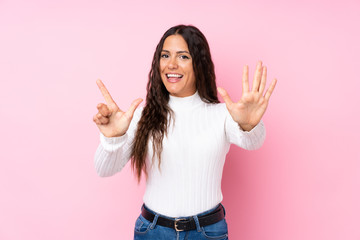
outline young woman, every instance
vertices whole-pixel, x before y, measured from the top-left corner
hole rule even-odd
[[[95,155],[95,168],[101,177],[110,176],[120,171],[130,159],[139,181],[143,171],[146,177],[146,189],[140,214],[135,223],[134,239],[228,239],[228,232],[224,208],[222,204],[221,180],[225,158],[231,144],[250,150],[260,148],[265,138],[265,128],[261,119],[268,105],[269,99],[276,85],[276,78],[264,94],[266,79],[266,68],[259,60],[251,90],[249,86],[247,65],[243,71],[243,90],[241,99],[234,103],[223,88],[216,88],[214,67],[206,38],[195,26],[178,25],[167,30],[156,47],[147,86],[146,105],[142,108],[138,106],[143,99],[136,99],[126,112],[119,109],[102,82],[98,79],[97,83],[107,103],[97,105],[98,112],[93,119],[100,131],[100,144]],[[226,104],[218,103],[217,90],[223,98]]]

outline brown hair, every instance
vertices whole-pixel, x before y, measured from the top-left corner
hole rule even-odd
[[[190,25],[178,25],[171,28],[165,32],[157,46],[153,57],[151,70],[148,77],[146,103],[137,127],[133,144],[131,164],[133,170],[135,169],[139,183],[143,169],[147,177],[146,166],[147,145],[150,138],[153,143],[153,159],[155,154],[159,160],[159,170],[160,168],[163,136],[167,133],[167,128],[172,116],[172,111],[168,104],[169,98],[169,94],[162,81],[160,73],[160,57],[164,42],[168,36],[178,34],[182,36],[187,43],[193,62],[193,66],[196,82],[196,86],[199,96],[204,102],[211,103],[219,103],[217,96],[214,67],[211,57],[209,46],[205,37],[198,28]]]

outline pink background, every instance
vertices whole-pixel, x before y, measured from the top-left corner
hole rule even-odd
[[[145,87],[155,46],[168,28],[179,23],[192,24],[200,28],[208,39],[216,68],[218,85],[227,89],[234,100],[241,96],[241,78],[243,65],[248,64],[252,78],[256,62],[261,59],[268,68],[268,84],[276,76],[278,83],[263,120],[267,129],[267,139],[262,149],[250,152],[232,146],[225,165],[222,185],[231,239],[264,240],[344,239],[349,240],[360,239],[360,155],[359,151],[360,115],[359,101],[360,37],[360,1],[305,1],[294,3],[287,1],[189,1],[69,1],[28,1],[0,0],[0,62],[1,84],[0,105],[1,111],[0,240],[132,239],[135,220],[139,214],[145,186],[143,181],[138,187],[128,164],[122,172],[110,178],[98,178],[93,163],[94,153],[99,143],[99,133],[91,118],[96,112],[96,104],[104,101],[95,83],[97,77],[103,80],[120,106],[126,109],[134,98],[145,97]]]

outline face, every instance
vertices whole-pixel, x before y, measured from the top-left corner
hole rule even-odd
[[[185,97],[193,95],[196,91],[195,76],[193,69],[193,65],[191,56],[186,42],[181,35],[172,35],[167,37],[164,42],[160,60],[160,72],[163,83],[170,94],[177,97]]]

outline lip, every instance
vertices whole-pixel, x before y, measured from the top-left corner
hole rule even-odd
[[[184,75],[179,73],[173,72],[168,72],[170,73],[165,73],[165,76],[168,82],[171,83],[176,83],[181,81],[184,76]],[[175,74],[182,75],[182,77],[180,78],[173,77],[169,78],[168,79],[167,74]]]
[[[179,78],[167,78],[167,81],[170,83],[176,83],[181,81],[183,79]]]

